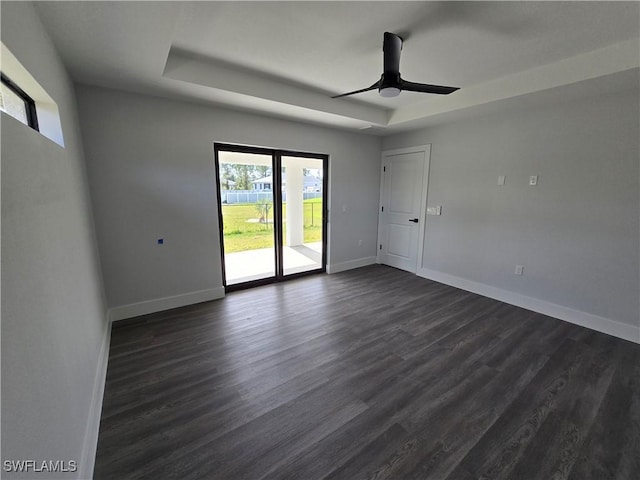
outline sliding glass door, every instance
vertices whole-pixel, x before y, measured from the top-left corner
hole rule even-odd
[[[323,155],[222,144],[214,144],[219,200],[220,235],[223,253],[223,270],[225,286],[228,290],[267,283],[312,272],[324,272],[326,267],[326,199],[327,189],[326,174],[328,157]]]
[[[276,274],[275,238],[272,179],[273,175],[273,163],[271,155],[244,152],[220,151],[218,155],[219,179],[221,197],[222,233],[224,252],[224,263],[227,285],[233,285],[251,281],[274,278]]]
[[[281,206],[283,222],[282,227],[283,272],[284,276],[309,271],[316,270],[323,267],[324,193],[323,185],[324,175],[323,159],[291,156],[281,156],[282,194]]]

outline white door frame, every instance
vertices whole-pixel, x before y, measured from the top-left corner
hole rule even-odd
[[[417,146],[391,150],[383,151],[381,155],[380,176],[380,196],[378,214],[378,244],[376,259],[376,263],[382,263],[381,258],[381,251],[379,245],[381,245],[383,240],[382,219],[382,212],[384,189],[384,182],[385,178],[384,173],[385,159],[389,156],[414,153],[424,153],[424,162],[420,214],[419,220],[422,226],[419,230],[418,247],[416,267],[416,273],[422,269],[426,223],[426,214],[427,202],[431,144],[426,144]]]

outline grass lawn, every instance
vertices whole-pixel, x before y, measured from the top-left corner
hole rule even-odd
[[[273,233],[273,223],[257,223],[260,214],[256,204],[222,204],[224,244],[225,253],[230,253],[263,248],[269,248],[274,246]],[[304,200],[304,243],[322,241],[322,198]],[[268,216],[269,222],[273,222],[273,208],[270,208]],[[283,215],[286,219],[286,203],[283,203]],[[283,232],[286,236],[286,221],[283,226]]]

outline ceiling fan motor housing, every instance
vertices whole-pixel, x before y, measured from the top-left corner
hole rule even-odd
[[[384,72],[381,77],[379,86],[379,90],[386,88],[401,88],[401,78],[399,73]]]

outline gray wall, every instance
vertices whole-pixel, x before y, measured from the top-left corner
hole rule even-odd
[[[537,105],[533,102],[525,109],[504,112],[384,138],[383,150],[432,143],[428,205],[443,205],[442,216],[427,216],[423,267],[433,272],[439,272],[637,327],[639,320],[639,146],[638,87],[613,93],[553,104]],[[528,186],[529,175],[539,175],[539,186]],[[524,276],[514,276],[515,264],[524,265]],[[506,175],[506,185],[497,187],[498,175]]]
[[[235,143],[330,154],[330,236],[329,264],[338,265],[367,258],[374,261],[376,244],[380,146],[379,138],[181,102],[86,86],[78,86],[78,101],[106,291],[109,307],[118,307],[219,288],[222,284],[213,148],[213,142]],[[166,239],[163,246],[155,245],[158,237]]]
[[[106,362],[99,355],[107,337],[106,308],[104,304],[98,258],[95,243],[82,149],[79,133],[73,87],[31,5],[2,2],[2,40],[22,64],[58,104],[66,147],[62,147],[5,114],[1,114],[2,206],[2,460],[73,460],[80,463],[84,454],[91,461],[74,474],[63,474],[64,479],[92,469],[99,411],[94,401],[100,396],[101,373]],[[3,471],[3,478],[17,478]],[[31,471],[26,478],[38,476]],[[46,478],[58,478],[53,473]]]

